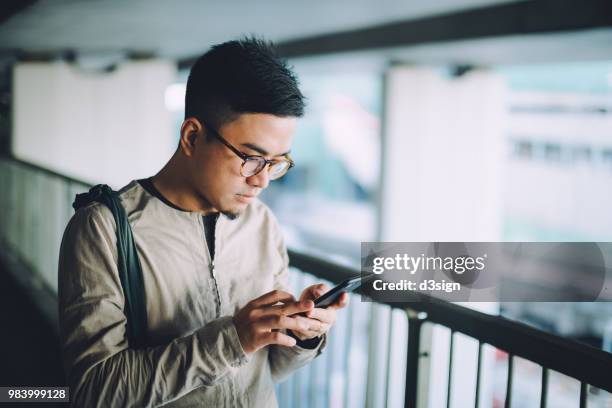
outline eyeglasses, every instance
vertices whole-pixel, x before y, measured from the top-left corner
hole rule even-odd
[[[243,177],[249,177],[259,174],[269,163],[268,172],[270,180],[275,180],[285,175],[294,165],[293,160],[287,155],[281,158],[275,158],[270,160],[258,155],[248,155],[242,152],[232,145],[213,128],[205,124],[204,125],[205,129],[234,153],[243,160],[240,172]]]

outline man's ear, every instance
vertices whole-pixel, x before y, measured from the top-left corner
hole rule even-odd
[[[181,127],[179,147],[185,156],[190,157],[192,156],[195,149],[196,141],[198,135],[202,131],[202,126],[197,118],[189,117],[184,120]]]

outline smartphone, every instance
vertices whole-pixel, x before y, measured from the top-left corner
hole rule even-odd
[[[346,280],[341,283],[318,298],[314,300],[315,307],[320,308],[325,308],[338,301],[339,297],[346,292],[351,292],[359,288],[362,284],[371,280],[376,276],[373,274],[369,274],[365,276],[360,276]]]

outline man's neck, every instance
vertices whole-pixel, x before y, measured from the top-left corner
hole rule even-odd
[[[206,215],[217,212],[210,203],[194,190],[189,184],[189,173],[186,166],[177,155],[181,154],[177,151],[168,162],[151,180],[155,188],[169,201],[176,206],[187,211],[192,211],[199,212]]]

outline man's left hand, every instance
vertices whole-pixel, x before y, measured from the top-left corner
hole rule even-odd
[[[298,318],[303,319],[309,329],[305,331],[291,330],[300,340],[306,340],[320,336],[327,332],[335,322],[336,318],[336,311],[347,306],[349,301],[349,297],[348,293],[343,293],[336,302],[325,308],[314,308]],[[313,301],[325,293],[331,288],[324,284],[317,284],[308,287],[303,291],[300,297],[300,301],[309,300]]]

